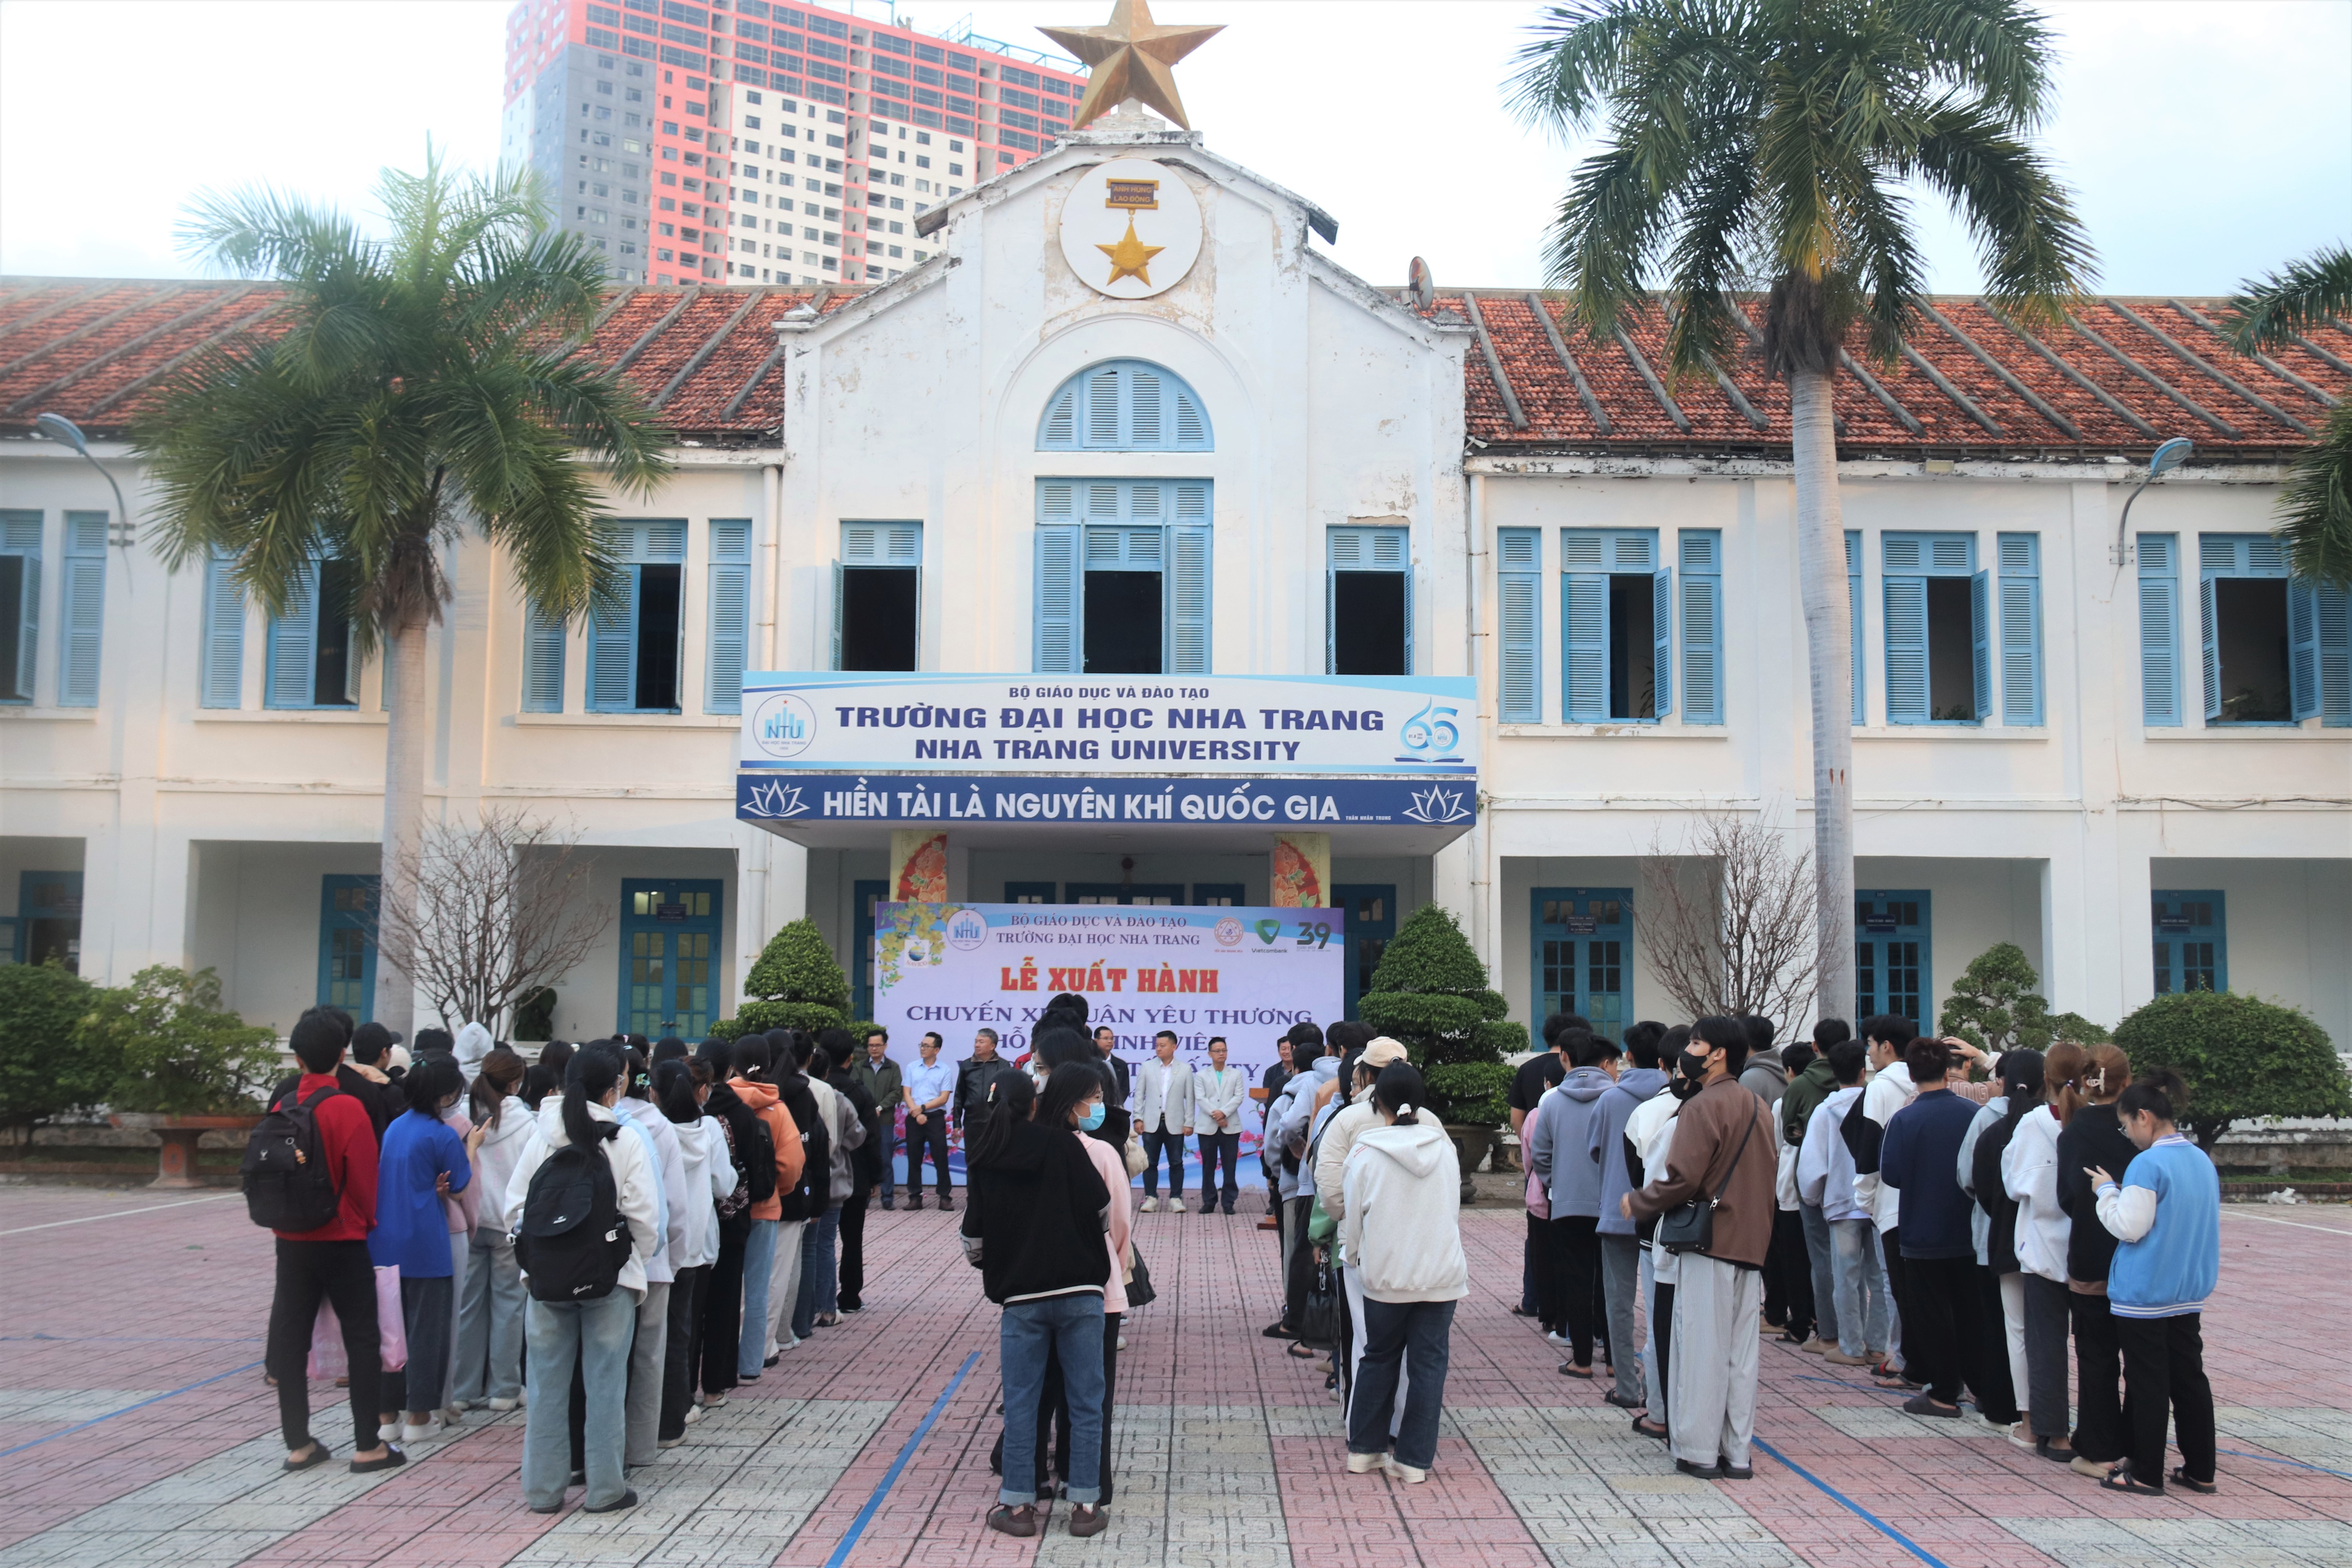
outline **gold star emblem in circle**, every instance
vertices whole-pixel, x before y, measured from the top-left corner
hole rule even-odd
[[[1190,129],[1170,68],[1217,33],[1223,26],[1161,26],[1152,21],[1148,0],[1117,0],[1108,26],[1069,28],[1040,27],[1045,36],[1092,68],[1088,86],[1074,118],[1074,127],[1081,129],[1131,97],[1181,127]]]
[[[1116,245],[1096,245],[1111,261],[1111,271],[1105,287],[1129,276],[1135,278],[1147,287],[1150,287],[1148,270],[1149,262],[1166,247],[1142,244],[1135,231],[1133,216],[1129,214],[1126,234]]]

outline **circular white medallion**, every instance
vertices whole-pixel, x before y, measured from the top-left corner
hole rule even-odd
[[[1181,280],[1198,258],[1202,239],[1202,218],[1194,195],[1174,170],[1147,159],[1122,159],[1096,166],[1080,175],[1062,210],[1058,240],[1066,261],[1091,288],[1114,299],[1138,300],[1160,294]]]

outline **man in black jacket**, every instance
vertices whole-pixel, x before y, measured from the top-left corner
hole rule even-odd
[[[1000,1076],[1020,1070],[998,1055],[998,1036],[993,1029],[983,1027],[976,1032],[971,1056],[960,1065],[955,1092],[951,1103],[954,1125],[964,1129],[968,1112],[978,1110],[986,1104],[989,1087]]]
[[[322,1005],[307,1008],[297,1022],[321,1017],[341,1031],[347,1055],[337,1066],[334,1073],[340,1091],[351,1095],[366,1110],[378,1144],[390,1123],[406,1110],[405,1098],[375,1064],[390,1043],[389,1032],[373,1023],[354,1026],[349,1014],[337,1007]],[[267,1103],[274,1105],[293,1092],[299,1082],[299,1074],[286,1079],[273,1089]],[[367,1052],[368,1066],[357,1065],[352,1058],[363,1049]]]
[[[819,1041],[831,1064],[826,1081],[848,1101],[865,1131],[864,1142],[849,1156],[856,1185],[850,1197],[842,1204],[839,1218],[841,1244],[837,1296],[840,1310],[852,1313],[862,1310],[863,1268],[863,1226],[873,1191],[879,1180],[879,1113],[876,1101],[852,1068],[852,1061],[860,1052],[846,1030],[824,1030]]]

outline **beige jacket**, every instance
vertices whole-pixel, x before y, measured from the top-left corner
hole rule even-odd
[[[1378,1109],[1372,1104],[1369,1087],[1351,1102],[1331,1115],[1321,1131],[1315,1165],[1315,1191],[1325,1211],[1336,1221],[1344,1215],[1345,1206],[1343,1174],[1349,1152],[1360,1132],[1381,1124]]]

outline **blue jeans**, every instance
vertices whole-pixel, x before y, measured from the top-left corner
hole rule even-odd
[[[1887,1351],[1892,1302],[1887,1289],[1876,1228],[1870,1219],[1864,1217],[1827,1222],[1832,1235],[1835,1267],[1834,1300],[1839,1349],[1846,1355],[1862,1355],[1865,1350]]]
[[[877,1121],[879,1178],[878,1190],[885,1204],[895,1202],[898,1134],[898,1110],[896,1107],[886,1107],[881,1110]]]
[[[802,1239],[800,1284],[791,1325],[794,1338],[805,1340],[813,1334],[815,1316],[835,1312],[837,1306],[837,1267],[836,1246],[840,1212],[838,1208],[828,1208],[822,1216],[810,1219],[804,1226]]]
[[[1076,1504],[1094,1505],[1099,1499],[1105,1382],[1103,1297],[1091,1291],[1007,1304],[1000,1326],[1000,1359],[1003,1387],[1003,1468],[999,1502],[1014,1507],[1035,1502],[1034,1468],[1029,1458],[1037,1451],[1037,1418],[1049,1351],[1058,1362],[1066,1397],[1071,1430],[1066,1499]]]
[[[751,1220],[744,1246],[742,1270],[742,1311],[737,1372],[739,1379],[755,1379],[762,1373],[769,1309],[770,1285],[778,1232],[777,1220]]]
[[[639,1302],[637,1293],[619,1288],[600,1300],[556,1303],[530,1300],[526,1312],[530,1394],[521,1468],[526,1502],[536,1509],[562,1504],[570,1473],[569,1394],[576,1357],[585,1388],[585,1505],[592,1508],[617,1505],[625,1492],[624,1452],[628,1364]]]
[[[456,1373],[450,1398],[474,1405],[489,1399],[519,1398],[526,1294],[510,1238],[496,1226],[481,1226],[473,1231],[459,1309]]]
[[[1197,1135],[1202,1171],[1201,1182],[1202,1207],[1204,1213],[1213,1208],[1218,1195],[1216,1175],[1220,1161],[1223,1166],[1222,1205],[1227,1215],[1234,1212],[1239,1194],[1237,1165],[1239,1132],[1206,1132]]]
[[[1433,1465],[1439,1430],[1444,1390],[1450,1357],[1450,1330],[1456,1306],[1454,1301],[1391,1303],[1365,1299],[1366,1341],[1349,1411],[1349,1448],[1351,1453],[1386,1453],[1401,1364],[1409,1375],[1404,1411],[1393,1442],[1396,1463],[1424,1471]]]
[[[1800,1212],[1813,1284],[1817,1337],[1827,1342],[1841,1342],[1835,1299],[1835,1252],[1830,1226],[1822,1206],[1800,1202]]]
[[[1140,1137],[1147,1162],[1142,1173],[1147,1197],[1156,1197],[1160,1165],[1164,1152],[1172,1198],[1181,1202],[1184,1186],[1183,1159],[1186,1139],[1175,1131],[1145,1131]]]

